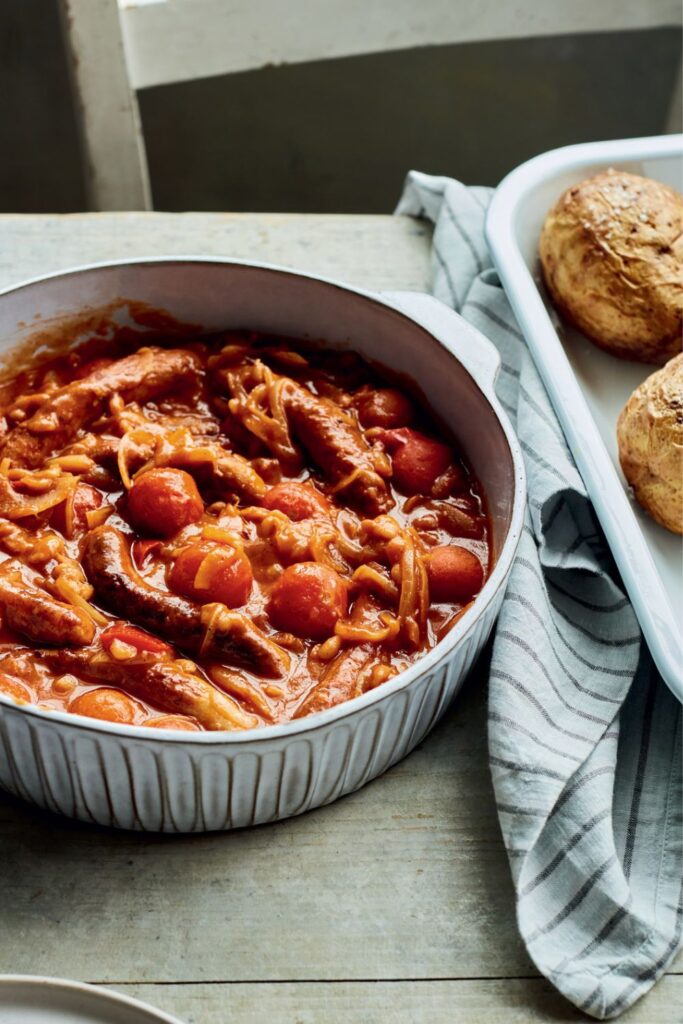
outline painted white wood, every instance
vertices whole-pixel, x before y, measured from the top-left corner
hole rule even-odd
[[[466,3],[455,0],[282,0],[159,0],[153,3],[127,0],[120,13],[132,84],[139,88],[263,67],[268,64],[293,63],[430,45],[535,36],[634,29],[681,24],[681,9],[678,0],[547,0],[521,0],[517,3],[488,0]]]
[[[149,209],[151,205],[149,179],[136,95],[130,84],[123,45],[117,0],[59,0],[79,124],[85,178],[89,208],[95,210]]]
[[[679,60],[679,63],[670,105],[664,129],[667,134],[679,134],[683,129],[683,65]]]
[[[423,0],[417,7],[413,0],[236,0],[59,0],[68,47],[82,143],[84,175],[91,210],[151,209],[148,169],[135,89],[246,70],[272,64],[321,60],[351,55],[457,42],[650,27],[682,23],[679,0],[586,0],[509,3],[481,0],[476,5],[455,3],[450,0]],[[674,104],[670,120],[679,116]]]

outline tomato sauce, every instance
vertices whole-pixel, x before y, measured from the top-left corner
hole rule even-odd
[[[175,338],[167,344],[131,351],[129,339],[87,343],[65,355],[36,362],[0,383],[0,691],[15,700],[119,723],[190,730],[254,728],[320,711],[384,684],[439,642],[479,593],[490,570],[489,528],[482,490],[457,449],[413,389],[388,378],[352,352],[335,353],[291,339],[233,331],[211,338]]]

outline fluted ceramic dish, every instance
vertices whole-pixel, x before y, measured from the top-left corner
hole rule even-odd
[[[440,302],[418,293],[370,294],[323,279],[260,264],[191,258],[131,261],[102,264],[35,280],[0,293],[0,356],[31,337],[43,344],[62,331],[77,341],[79,331],[92,330],[101,309],[121,311],[120,299],[140,304],[129,308],[162,310],[182,323],[199,325],[206,332],[239,327],[325,341],[326,348],[350,349],[415,381],[439,418],[448,426],[481,484],[489,505],[494,568],[474,604],[440,643],[405,672],[365,695],[303,719],[246,732],[175,732],[119,725],[15,703],[0,694],[0,784],[11,792],[49,810],[90,822],[129,829],[180,832],[229,829],[282,819],[328,803],[359,788],[405,756],[428,733],[449,705],[493,628],[522,528],[525,500],[524,469],[518,442],[493,390],[499,355],[488,340]]]

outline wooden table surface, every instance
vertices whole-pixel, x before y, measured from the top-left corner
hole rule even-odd
[[[194,1024],[328,1024],[485,1024],[586,1021],[537,974],[517,935],[510,877],[496,817],[486,755],[485,665],[480,662],[448,716],[412,755],[358,793],[294,820],[239,832],[177,837],[107,831],[57,818],[0,794],[0,972],[52,975],[100,983],[144,999]],[[211,254],[268,260],[322,273],[374,289],[427,289],[429,274],[429,233],[424,225],[403,217],[129,213],[0,217],[0,288],[35,275],[92,261],[140,255]],[[683,962],[679,959],[670,974],[625,1019],[631,1024],[672,1024],[683,1019]]]

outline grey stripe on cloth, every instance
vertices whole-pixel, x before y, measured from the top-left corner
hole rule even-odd
[[[646,992],[666,969],[681,945],[683,884],[683,784],[681,708],[653,667],[629,601],[624,596],[608,550],[558,422],[492,264],[482,230],[491,190],[467,187],[451,179],[410,172],[396,213],[424,217],[433,223],[432,292],[492,339],[503,360],[496,393],[513,421],[525,455],[529,499],[525,527],[497,627],[489,683],[489,753],[499,818],[516,891],[518,924],[529,953],[540,971],[573,1003],[600,1020],[618,1016]]]

